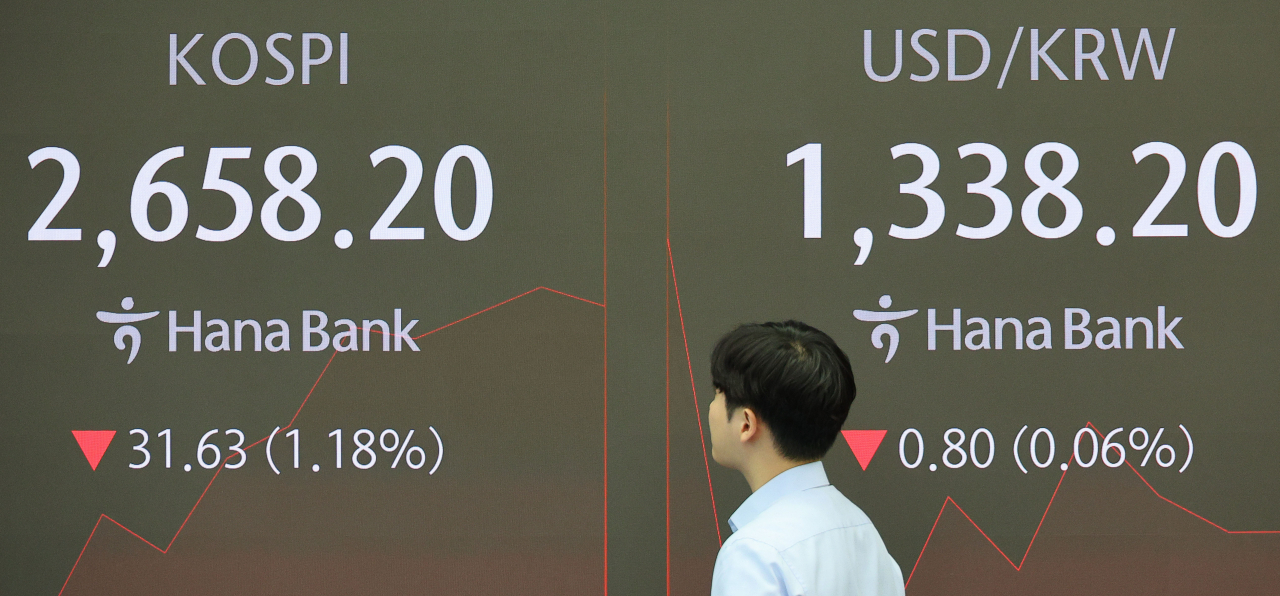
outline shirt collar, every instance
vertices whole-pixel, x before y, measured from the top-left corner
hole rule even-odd
[[[729,519],[729,527],[735,532],[755,519],[776,502],[787,496],[808,489],[830,485],[821,461],[816,461],[788,469],[774,477],[748,497]]]

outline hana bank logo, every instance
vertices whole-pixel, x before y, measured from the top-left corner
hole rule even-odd
[[[888,338],[887,351],[885,363],[889,362],[896,352],[900,336],[898,329],[889,322],[910,317],[917,313],[919,309],[913,309],[902,311],[875,311],[858,309],[853,311],[852,315],[860,321],[880,323],[872,330],[871,339],[872,345],[877,349],[882,349],[886,347],[884,340]],[[883,310],[892,307],[892,297],[886,294],[880,297],[879,305]]]
[[[126,364],[131,364],[137,355],[142,341],[141,332],[132,324],[159,316],[159,311],[154,311],[143,313],[118,313],[99,311],[96,314],[98,320],[106,323],[122,325],[114,333],[114,342],[117,349],[122,351],[128,349],[129,355]],[[132,297],[125,297],[121,302],[121,308],[125,311],[130,311],[134,306],[134,301]],[[130,343],[126,345],[125,338],[131,339]]]
[[[1058,324],[1052,321],[1055,316],[972,316],[965,319],[961,308],[925,308],[926,349],[931,352],[945,350],[948,345],[952,351],[971,351],[979,353],[998,353],[1008,350],[1053,350],[1055,345],[1068,351],[1097,350],[1116,355],[1130,353],[1135,350],[1183,350],[1184,345],[1177,328],[1184,318],[1165,305],[1157,304],[1149,310],[1125,313],[1099,313],[1078,307],[1064,307]],[[921,309],[890,311],[892,299],[888,294],[879,298],[880,310],[853,310],[852,315],[860,321],[877,323],[871,332],[871,343],[877,349],[887,349],[885,364],[893,359],[899,344],[900,332],[892,322],[908,318],[918,313]],[[950,309],[950,322],[938,315],[944,316]]]

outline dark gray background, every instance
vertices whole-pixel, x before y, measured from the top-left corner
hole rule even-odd
[[[184,446],[209,427],[239,426],[253,439],[287,420],[328,355],[295,350],[286,354],[168,354],[161,319],[149,322],[139,360],[127,367],[95,313],[133,295],[140,310],[202,309],[206,316],[296,319],[304,307],[339,316],[381,319],[400,306],[426,331],[541,285],[608,304],[608,587],[616,594],[705,591],[716,544],[666,249],[672,245],[701,412],[711,397],[705,359],[715,339],[738,322],[797,317],[832,333],[853,359],[861,392],[846,427],[890,430],[867,473],[838,444],[826,464],[834,482],[871,515],[905,573],[912,566],[945,496],[954,497],[1007,553],[1023,553],[1059,474],[1054,468],[1022,476],[1007,449],[1021,424],[1055,430],[1060,461],[1075,430],[1089,420],[1104,428],[1189,426],[1197,441],[1197,457],[1185,474],[1148,467],[1143,473],[1166,496],[1230,529],[1274,529],[1276,387],[1276,256],[1274,75],[1276,7],[1265,2],[985,3],[524,3],[223,4],[9,7],[2,28],[0,182],[8,214],[0,224],[3,364],[3,591],[54,593],[62,583],[98,514],[106,511],[147,537],[167,541],[208,480],[204,472],[127,474],[128,428],[173,428]],[[199,189],[209,146],[253,146],[253,158],[223,168],[260,203],[272,192],[261,172],[268,151],[297,144],[315,153],[320,173],[308,189],[324,209],[319,231],[301,243],[276,242],[255,223],[233,243],[211,244],[193,238],[198,222],[214,228],[232,215],[225,196]],[[1055,324],[1053,351],[925,352],[924,311],[900,324],[903,342],[891,364],[868,342],[872,326],[849,315],[889,293],[896,308],[963,308],[966,316],[1048,316]],[[875,84],[862,73],[862,29],[875,30],[878,67],[897,28],[939,30],[928,44],[943,61],[946,28],[976,28],[993,44],[990,69],[979,81],[913,83],[905,77],[928,68],[907,46],[900,80]],[[437,229],[429,197],[434,164],[448,147],[465,143],[484,150],[494,174],[494,213],[486,231],[472,242],[455,243]],[[1222,139],[1243,144],[1257,166],[1259,195],[1254,223],[1238,238],[1220,239],[1205,230],[1195,206],[1194,179],[1203,152]],[[1016,210],[1033,187],[1021,170],[1026,150],[1046,140],[1067,143],[1080,155],[1080,172],[1068,186],[1084,204],[1084,222],[1067,238],[1045,241],[1024,231]],[[1179,317],[1183,351],[1067,352],[1061,345],[1061,309],[1078,306],[1100,315],[1153,317],[1159,303]],[[1068,28],[1050,53],[1072,75],[1072,27],[1093,27],[1106,33],[1108,82],[1027,80],[1027,31],[1003,90],[994,87],[1016,27]],[[188,154],[160,171],[186,191],[192,215],[182,236],[160,246],[137,237],[128,218],[129,191],[139,166],[157,151],[177,144]],[[949,427],[990,428],[997,438],[996,464],[986,470],[905,470],[896,460],[896,438],[907,426],[921,429],[932,454]],[[337,57],[317,69],[313,85],[266,86],[263,75],[279,76],[262,44],[276,31],[289,32],[295,68],[302,32],[350,33],[350,85],[336,85]],[[887,237],[888,224],[912,225],[923,216],[919,200],[896,191],[919,174],[915,158],[890,159],[889,148],[904,141],[924,143],[939,153],[946,223],[932,238],[907,242]],[[369,165],[368,152],[390,143],[410,146],[424,159],[424,184],[396,224],[426,226],[425,241],[370,242],[366,234],[402,182],[398,164]],[[955,224],[981,225],[990,215],[987,200],[963,192],[986,173],[984,159],[958,159],[955,147],[976,140],[1004,149],[1010,170],[1000,187],[1015,201],[1014,222],[997,238],[973,242],[955,237]],[[1189,224],[1187,238],[1133,239],[1129,231],[1165,179],[1158,157],[1134,166],[1131,149],[1152,139],[1173,143],[1188,157],[1188,177],[1159,222]],[[45,145],[70,149],[83,166],[80,186],[54,225],[84,228],[80,243],[33,243],[24,238],[61,179],[56,164],[29,169],[25,156]],[[801,238],[801,166],[785,167],[785,154],[810,141],[823,144],[824,238]],[[1111,42],[1113,26],[1132,44],[1139,27],[1150,28],[1159,51],[1169,26],[1178,30],[1165,80],[1153,81],[1144,55],[1134,81],[1122,80]],[[217,83],[207,59],[216,38],[235,30],[259,43],[259,75],[241,88]],[[167,85],[168,33],[185,40],[206,33],[190,59],[210,85]],[[121,429],[99,470],[90,474],[67,431],[73,428]],[[710,464],[721,526],[747,493],[739,476]],[[98,270],[95,235],[109,228],[121,239],[111,266]],[[877,234],[868,264],[856,268],[852,232],[865,225]],[[1235,189],[1230,159],[1222,161],[1219,209],[1230,220]],[[569,432],[552,437],[566,449],[597,453],[599,437]],[[469,219],[469,170],[455,174],[458,221]],[[341,252],[331,242],[339,227],[355,232],[354,247]],[[1102,248],[1092,235],[1101,224],[1116,228],[1116,244]],[[474,406],[494,413],[506,407],[501,396]]]

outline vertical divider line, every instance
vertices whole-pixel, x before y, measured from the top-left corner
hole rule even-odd
[[[666,595],[671,596],[671,493],[670,470],[670,313],[670,271],[666,270],[664,274],[665,304],[664,348],[665,352],[664,364],[665,378],[665,471],[666,555]],[[671,136],[670,123],[669,87],[666,109],[666,202],[665,236],[668,246],[670,241],[670,141]]]
[[[608,225],[608,126],[607,51],[604,64],[606,63],[605,84],[602,96],[602,196],[602,268],[603,340],[602,368],[603,384],[603,432],[602,436],[603,476],[603,595],[608,596],[608,574],[609,568],[608,545],[608,480],[608,315]],[[606,49],[607,47],[607,27],[606,29]]]

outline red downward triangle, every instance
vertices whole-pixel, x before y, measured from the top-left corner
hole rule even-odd
[[[853,453],[864,471],[870,463],[888,430],[843,430],[842,433]]]
[[[72,433],[77,441],[92,469],[96,471],[96,468],[116,433],[116,430],[73,430]]]

